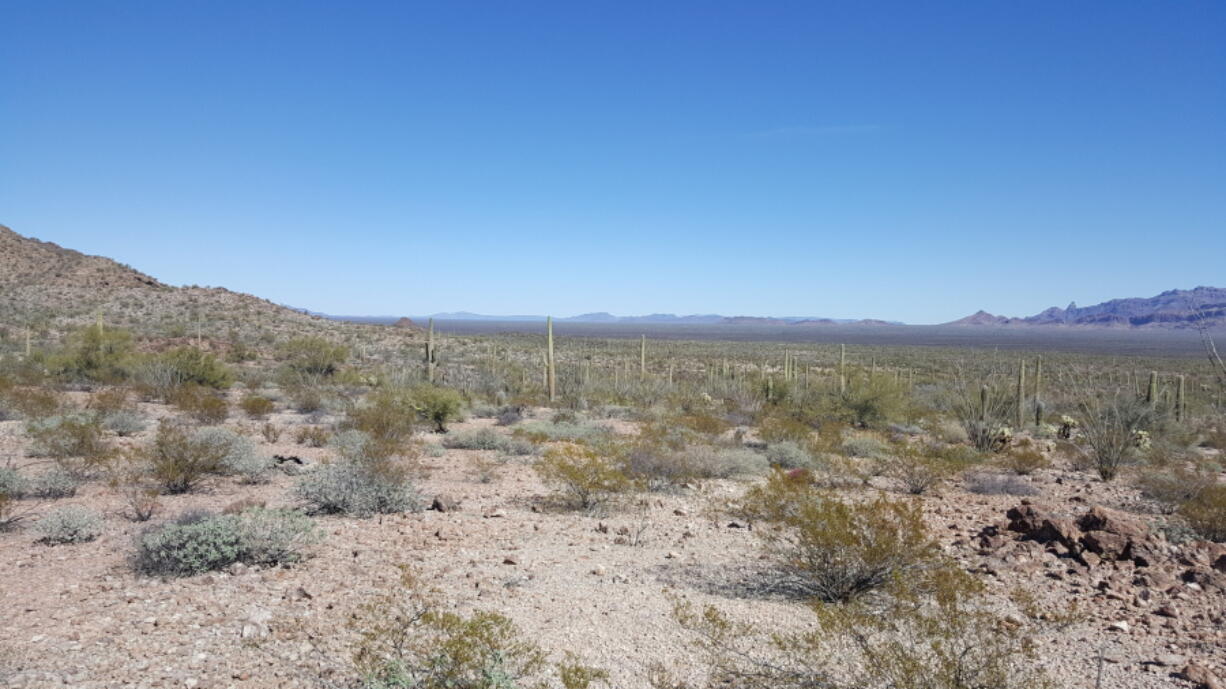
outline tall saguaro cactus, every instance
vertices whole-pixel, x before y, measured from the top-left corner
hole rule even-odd
[[[1156,371],[1151,371],[1147,388],[1145,400],[1148,404],[1153,405],[1157,403],[1158,383],[1158,375]]]
[[[840,394],[844,394],[846,390],[846,373],[845,369],[846,361],[846,348],[845,344],[840,344],[840,354],[838,371],[839,381],[839,390]]]
[[[1026,368],[1024,359],[1020,359],[1019,364],[1017,383],[1017,397],[1016,420],[1016,425],[1019,429],[1025,424],[1025,372]]]
[[[547,319],[547,341],[546,364],[546,374],[548,393],[548,400],[552,405],[556,400],[556,371],[554,351],[554,343],[552,317],[550,315]]]
[[[436,359],[434,323],[434,318],[429,318],[427,339],[425,347],[425,354],[424,361],[427,381],[434,384],[435,376],[435,365]]]
[[[1035,411],[1035,426],[1037,427],[1042,424],[1043,407],[1041,394],[1042,384],[1042,361],[1041,357],[1036,357],[1035,366],[1035,384],[1034,389]]]
[[[1185,375],[1179,375],[1177,381],[1177,392],[1175,408],[1175,418],[1178,423],[1184,421],[1186,413],[1185,408],[1186,401],[1185,394]]]
[[[645,334],[641,335],[640,350],[640,382],[646,379],[646,341]]]

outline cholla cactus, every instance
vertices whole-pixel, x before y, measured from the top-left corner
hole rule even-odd
[[[1132,431],[1133,439],[1133,443],[1134,447],[1140,450],[1146,450],[1150,449],[1152,442],[1150,435],[1148,431],[1138,429]]]
[[[992,433],[993,442],[992,449],[993,452],[1000,452],[1006,449],[1012,443],[1013,437],[1013,433],[1011,428],[1002,426],[995,429]]]
[[[1075,419],[1067,415],[1062,415],[1060,418],[1060,425],[1057,434],[1060,439],[1070,439],[1074,430],[1079,427],[1079,422]]]

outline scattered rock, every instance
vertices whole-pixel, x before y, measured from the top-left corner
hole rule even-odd
[[[438,494],[433,500],[430,509],[440,512],[453,512],[458,510],[460,503],[452,497],[446,494]]]

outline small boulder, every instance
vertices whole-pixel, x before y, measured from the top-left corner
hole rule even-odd
[[[440,512],[453,512],[459,509],[460,503],[451,496],[444,494],[438,494],[433,500],[430,509]]]

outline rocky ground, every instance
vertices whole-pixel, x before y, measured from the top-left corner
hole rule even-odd
[[[236,566],[227,571],[174,581],[137,576],[128,562],[135,536],[147,525],[126,520],[123,501],[106,485],[89,483],[73,499],[22,502],[32,521],[55,505],[77,502],[106,514],[106,532],[92,543],[53,547],[40,544],[29,527],[0,535],[0,683],[14,687],[341,687],[349,667],[355,611],[397,582],[397,564],[409,564],[461,610],[490,609],[507,615],[557,659],[566,650],[612,674],[611,687],[645,688],[645,669],[656,660],[686,671],[691,654],[670,612],[676,600],[715,603],[735,617],[789,628],[804,624],[806,612],[794,601],[753,592],[752,579],[762,566],[757,534],[718,509],[744,492],[746,482],[714,481],[676,495],[643,494],[599,516],[552,510],[545,499],[550,493],[526,463],[502,464],[490,482],[479,481],[475,451],[452,450],[422,460],[428,472],[419,489],[453,508],[370,519],[319,518],[327,538],[313,548],[313,558],[293,568],[259,570]],[[927,516],[947,551],[983,577],[1009,623],[1022,626],[1038,645],[1038,657],[1060,687],[1153,689],[1219,685],[1213,675],[1226,676],[1226,546],[1170,544],[1153,525],[1161,521],[1124,482],[1105,484],[1085,474],[1059,468],[1041,471],[1031,479],[1039,496],[973,495],[956,482],[923,499]],[[248,486],[220,478],[199,493],[168,497],[155,522],[192,508],[220,509],[247,498],[275,506],[291,505],[292,477],[278,471],[270,484]],[[29,465],[19,421],[0,423],[0,454]],[[297,446],[288,431],[277,445],[262,444],[261,451],[319,461],[327,452]],[[299,414],[281,414],[274,421],[287,427],[303,423]],[[489,420],[472,420],[456,429],[490,425]]]

